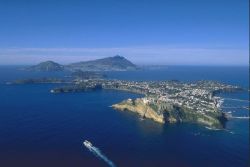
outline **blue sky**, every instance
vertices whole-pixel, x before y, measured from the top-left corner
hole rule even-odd
[[[247,65],[249,61],[248,57],[249,43],[249,7],[248,0],[153,0],[84,0],[80,1],[68,0],[62,0],[58,1],[48,0],[15,0],[0,0],[0,64],[32,64],[49,59],[65,64],[76,61],[94,59],[119,54],[126,57],[134,62],[138,64],[167,64],[204,65]]]

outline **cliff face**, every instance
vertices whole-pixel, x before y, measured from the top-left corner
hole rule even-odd
[[[148,118],[160,123],[165,123],[164,117],[162,113],[159,113],[155,112],[155,110],[148,105],[146,105],[144,104],[142,99],[138,99],[134,100],[129,99],[117,104],[112,105],[113,108],[119,110],[124,111],[126,110],[137,113],[144,118]]]
[[[161,123],[168,123],[189,122],[197,123],[199,124],[213,128],[223,128],[224,124],[226,120],[224,114],[218,111],[210,112],[204,114],[195,112],[186,108],[182,107],[175,106],[171,104],[166,103],[160,104],[162,103],[152,104],[143,102],[143,98],[139,98],[134,100],[129,99],[117,104],[112,105],[113,108],[117,110],[124,111],[129,111],[134,112],[140,115],[141,117],[146,118],[152,119],[154,121]]]

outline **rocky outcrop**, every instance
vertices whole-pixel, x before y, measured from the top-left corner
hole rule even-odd
[[[212,128],[223,128],[226,121],[226,117],[222,112],[218,111],[203,113],[198,113],[184,107],[176,106],[172,104],[168,103],[148,103],[143,100],[143,98],[138,98],[134,100],[131,99],[125,100],[120,103],[112,105],[113,108],[117,110],[124,111],[130,111],[138,114],[142,117],[144,118],[148,118],[159,123],[171,123],[186,122],[190,122],[199,124]]]
[[[144,104],[143,100],[139,98],[135,100],[129,99],[122,102],[121,103],[112,105],[113,108],[119,110],[124,111],[126,110],[131,111],[137,113],[142,117],[144,118],[148,118],[160,123],[165,123],[164,117],[162,113],[157,113],[151,106]]]

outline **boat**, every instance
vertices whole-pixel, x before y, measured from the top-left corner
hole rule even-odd
[[[144,117],[139,117],[139,120],[142,121],[144,120]]]
[[[92,143],[86,140],[82,143],[88,148],[91,148],[92,147]]]

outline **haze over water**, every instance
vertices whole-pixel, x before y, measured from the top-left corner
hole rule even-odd
[[[226,125],[226,130],[220,131],[213,131],[195,124],[171,124],[161,125],[149,120],[140,120],[138,116],[132,113],[113,110],[110,106],[127,98],[141,97],[141,95],[118,91],[110,91],[104,90],[100,91],[62,94],[50,94],[49,89],[59,86],[52,84],[18,85],[10,85],[0,84],[0,152],[0,158],[1,166],[71,166],[108,166],[105,162],[95,156],[87,149],[82,146],[83,140],[89,140],[118,167],[135,166],[143,166],[147,167],[154,166],[198,167],[202,166],[209,167],[213,166],[246,167],[248,163],[249,149],[249,119],[231,119]],[[176,79],[187,82],[204,79],[215,80],[247,88],[249,84],[248,75],[248,67],[205,67],[183,66],[170,66],[164,69],[129,72],[107,72],[108,77],[127,80],[169,80]],[[20,78],[30,78],[50,75],[63,77],[68,74],[58,73],[46,73],[18,71],[16,67],[0,66],[0,83]],[[249,100],[248,92],[221,95],[227,97]],[[242,109],[227,109],[235,116],[249,116],[249,111]],[[224,106],[248,106],[249,103],[226,100]]]

